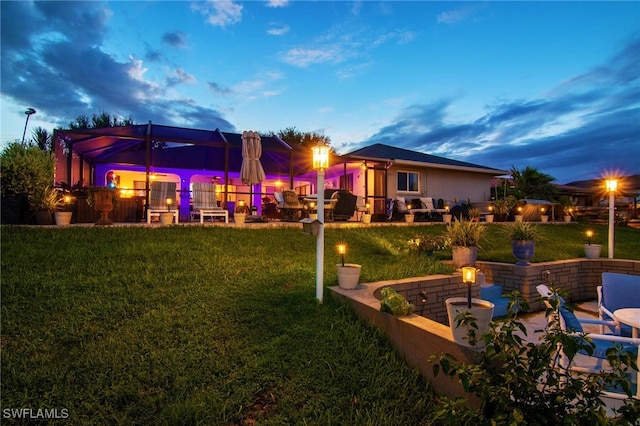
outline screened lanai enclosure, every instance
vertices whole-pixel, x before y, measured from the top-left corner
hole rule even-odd
[[[232,212],[237,203],[242,202],[259,213],[265,204],[271,202],[274,192],[291,189],[302,195],[314,192],[315,174],[312,170],[312,161],[310,149],[299,146],[291,146],[275,135],[260,135],[261,151],[260,161],[265,173],[265,179],[258,184],[250,185],[243,183],[241,177],[243,141],[242,134],[223,132],[219,130],[202,130],[149,124],[102,128],[63,130],[55,130],[54,135],[57,162],[56,181],[79,186],[107,186],[119,188],[122,204],[135,205],[138,212],[149,204],[149,193],[152,182],[172,182],[176,184],[176,202],[182,220],[189,218],[192,183],[216,183],[216,197],[221,205]],[[137,217],[129,217],[124,221],[135,221],[141,219]]]

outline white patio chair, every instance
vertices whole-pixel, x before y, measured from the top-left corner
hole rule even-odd
[[[579,339],[588,338],[594,345],[593,355],[581,352],[576,355],[570,367],[568,358],[560,347],[561,355],[560,363],[562,368],[570,368],[577,373],[597,373],[609,368],[606,355],[606,351],[616,345],[621,345],[625,351],[631,351],[635,356],[640,366],[640,339],[634,339],[612,334],[585,333],[582,324],[590,324],[604,326],[616,325],[609,321],[595,320],[579,318],[567,307],[563,299],[552,291],[545,285],[536,286],[538,293],[543,297],[545,305],[549,308],[553,307],[548,300],[555,297],[559,298],[559,303],[557,307],[558,321],[562,330],[574,333],[575,338]],[[627,394],[611,390],[603,392],[604,396],[614,399],[627,399]],[[638,384],[640,373],[636,372],[631,380],[635,386],[634,398],[640,399],[640,388]]]
[[[172,202],[171,212],[173,213],[176,225],[179,221],[179,210],[176,201],[176,182],[152,182],[150,190],[149,203],[147,207],[147,223],[151,223],[151,216],[160,216],[160,213],[168,212],[169,210],[167,203],[167,198],[171,198]]]
[[[216,193],[216,185],[208,183],[193,183],[192,187],[193,195],[193,209],[191,212],[191,220],[193,221],[196,216],[199,216],[200,223],[204,223],[204,217],[223,217],[226,223],[228,223],[228,211],[218,205]]]

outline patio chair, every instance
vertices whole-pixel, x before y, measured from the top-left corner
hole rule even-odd
[[[612,334],[585,333],[582,324],[588,324],[604,326],[610,326],[615,325],[610,321],[580,319],[567,307],[565,302],[561,297],[554,293],[545,285],[537,285],[538,293],[542,296],[547,307],[553,308],[548,299],[558,298],[560,303],[556,306],[560,329],[573,333],[576,339],[589,339],[594,345],[593,354],[589,355],[586,351],[580,351],[574,358],[570,367],[569,360],[560,347],[560,366],[565,369],[569,367],[576,373],[597,373],[609,368],[606,355],[607,350],[619,345],[626,351],[631,352],[639,362],[639,353],[640,339],[635,339]],[[603,392],[604,396],[615,399],[627,399],[627,394],[611,390]],[[640,398],[640,390],[637,385],[640,378],[640,373],[636,372],[634,378],[630,379],[636,387],[634,394],[634,398]]]
[[[341,220],[348,221],[355,213],[357,197],[349,191],[345,190],[325,190],[325,198],[330,200],[331,206],[334,208],[330,211],[331,215],[327,220]],[[325,219],[327,219],[327,215],[325,213]],[[327,209],[326,204],[324,209]]]
[[[228,211],[218,206],[216,191],[216,185],[208,183],[192,183],[193,209],[191,212],[191,221],[193,221],[196,216],[199,216],[200,223],[204,223],[204,218],[207,217],[223,217],[226,223],[228,223]]]
[[[618,309],[627,308],[640,308],[640,276],[607,272],[602,272],[602,285],[597,287],[598,303],[598,311],[602,320],[615,322],[616,327],[610,327],[610,331],[626,337],[631,337],[632,333],[631,326],[617,322],[614,317],[613,312]],[[603,326],[600,331],[602,334],[605,331]]]
[[[441,218],[443,213],[446,213],[447,211],[445,208],[435,207],[433,197],[420,197],[420,201],[422,202],[423,208],[427,209],[432,219],[437,218]],[[444,205],[444,200],[443,203]]]
[[[151,223],[151,216],[158,216],[162,213],[169,211],[166,200],[170,197],[173,201],[171,213],[173,213],[176,225],[179,221],[179,210],[177,204],[175,203],[176,197],[176,182],[161,182],[152,182],[150,190],[149,203],[147,207],[147,223]]]
[[[286,190],[282,193],[284,200],[284,205],[282,209],[283,213],[283,219],[289,221],[295,221],[301,217],[304,206],[300,201],[297,194],[294,190]]]

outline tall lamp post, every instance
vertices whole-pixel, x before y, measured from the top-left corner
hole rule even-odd
[[[609,193],[609,217],[608,240],[608,258],[613,260],[614,254],[614,232],[615,210],[615,192],[617,189],[617,183],[618,183],[616,179],[606,179],[606,188]]]
[[[317,237],[316,277],[316,297],[321,304],[323,300],[323,283],[324,261],[324,174],[329,164],[329,148],[319,141],[318,145],[312,148],[313,156],[313,169],[317,171],[317,182],[316,186],[317,196],[317,214],[320,224]]]
[[[36,110],[32,108],[26,108],[28,109],[24,112],[27,116],[23,133],[22,142],[22,146],[24,146],[24,141],[25,139],[28,122],[31,115],[36,113]]]

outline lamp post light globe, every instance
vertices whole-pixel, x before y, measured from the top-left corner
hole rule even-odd
[[[29,119],[30,116],[36,113],[36,110],[32,108],[26,108],[28,109],[24,112],[27,116],[23,133],[22,142],[22,146],[24,146],[24,142]]]

